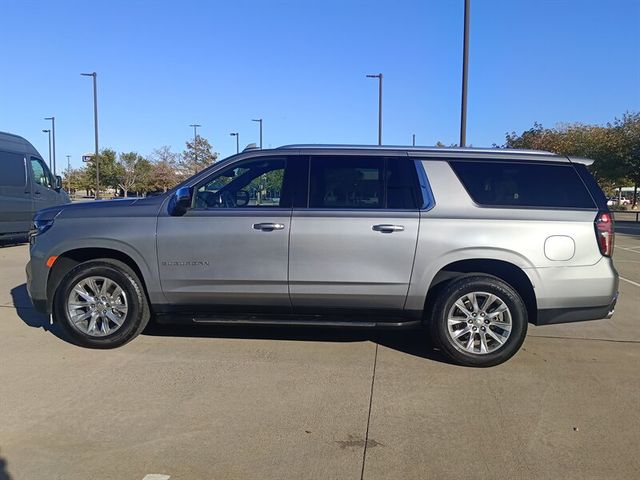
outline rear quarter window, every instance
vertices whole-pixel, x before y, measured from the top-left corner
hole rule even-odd
[[[480,161],[451,161],[450,164],[471,197],[477,204],[487,206],[562,208],[574,208],[595,209],[595,203],[582,180],[571,164],[556,164]]]
[[[0,151],[0,186],[5,187],[24,187],[26,183],[24,159],[24,155],[16,153],[4,152]]]

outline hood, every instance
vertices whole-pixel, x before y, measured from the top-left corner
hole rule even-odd
[[[42,219],[65,218],[95,218],[129,216],[139,216],[156,215],[160,204],[164,199],[163,195],[158,197],[134,198],[127,198],[111,200],[92,200],[65,204],[47,208],[40,210],[36,213],[34,218]],[[138,208],[132,209],[133,206],[147,208]]]

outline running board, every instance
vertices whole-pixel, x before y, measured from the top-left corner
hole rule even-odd
[[[365,321],[349,319],[342,319],[326,318],[315,316],[301,316],[297,318],[283,318],[275,317],[271,318],[246,316],[230,317],[232,316],[194,316],[191,321],[198,324],[217,325],[266,325],[275,326],[279,325],[294,326],[335,327],[362,328],[407,328],[420,326],[421,321],[415,320],[388,322]]]

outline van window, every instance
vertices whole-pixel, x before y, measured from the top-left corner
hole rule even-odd
[[[4,152],[0,151],[0,186],[23,187],[26,185],[24,155],[16,153]]]
[[[30,163],[34,180],[38,184],[47,188],[52,188],[53,186],[51,175],[48,168],[44,162],[40,159],[36,157],[30,157]]]
[[[595,203],[573,166],[553,164],[479,161],[450,161],[451,165],[471,197],[477,204],[487,206],[536,207],[583,208],[595,208]]]

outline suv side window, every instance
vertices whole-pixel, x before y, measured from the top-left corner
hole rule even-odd
[[[53,189],[53,183],[51,175],[48,168],[44,162],[40,159],[36,157],[30,157],[30,163],[34,181],[38,184],[46,188]]]
[[[327,209],[379,209],[384,207],[384,157],[350,157],[311,157],[309,207]]]
[[[422,202],[420,186],[418,180],[415,164],[411,159],[398,158],[343,156],[345,157],[311,157],[309,208],[332,209],[418,209]]]
[[[551,164],[539,163],[476,161],[451,161],[451,165],[471,197],[477,204],[485,206],[496,206],[558,208],[595,208],[594,201],[578,174],[571,164]]]
[[[232,165],[215,174],[196,188],[196,194],[194,198],[194,207],[207,209],[252,208],[267,208],[288,207],[289,200],[284,201],[283,192],[286,158],[260,158]]]

